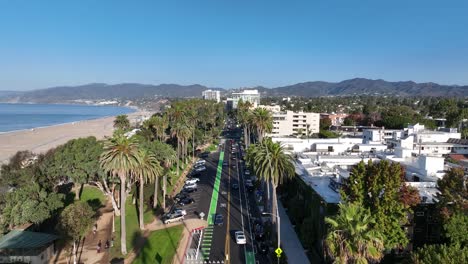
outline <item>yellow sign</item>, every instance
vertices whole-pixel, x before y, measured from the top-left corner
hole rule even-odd
[[[278,258],[280,258],[282,253],[283,252],[281,248],[278,247],[275,251],[275,253],[276,253]]]

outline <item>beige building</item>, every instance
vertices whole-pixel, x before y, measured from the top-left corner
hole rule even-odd
[[[314,133],[319,133],[320,115],[319,113],[296,112],[290,111],[284,112],[273,112],[273,127],[272,132],[269,136],[289,136],[310,135]]]
[[[238,101],[241,100],[244,102],[250,102],[253,106],[253,108],[256,108],[259,104],[260,106],[260,95],[258,91],[259,90],[243,90],[243,91],[236,93],[232,93],[232,99],[231,99],[233,103],[233,109],[237,108]]]

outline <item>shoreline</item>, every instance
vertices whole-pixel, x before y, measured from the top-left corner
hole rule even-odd
[[[53,148],[66,143],[72,139],[93,136],[99,140],[112,135],[114,130],[113,123],[115,116],[108,116],[95,119],[90,119],[65,123],[37,128],[5,132],[0,133],[0,164],[6,163],[17,151],[28,150],[34,153],[39,154],[44,153]],[[143,116],[152,114],[150,112],[138,110],[127,115],[132,123]]]

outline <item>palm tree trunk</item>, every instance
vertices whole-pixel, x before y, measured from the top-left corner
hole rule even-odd
[[[178,141],[177,144],[177,176],[179,176],[179,170],[180,154],[179,139],[176,141]]]
[[[271,201],[270,196],[270,184],[267,180],[265,183],[267,191],[266,207],[266,212],[270,213],[270,205]]]
[[[155,210],[157,206],[158,192],[158,180],[156,177],[154,184],[154,194],[153,203],[153,207]]]
[[[76,252],[77,252],[76,240],[74,240],[73,243],[73,259],[74,259],[73,263],[76,264],[77,264],[77,258],[76,254],[77,256]]]
[[[192,131],[192,158],[196,157],[195,156],[195,137],[194,135],[195,131],[196,130]]]
[[[272,211],[275,215],[278,211],[277,209],[278,203],[276,189],[276,185],[275,187],[273,183],[272,185],[274,186],[272,186],[273,198],[273,206]],[[278,224],[276,218],[272,216],[273,220],[272,222]]]
[[[120,175],[120,183],[121,181],[120,188],[120,194],[121,200],[120,198],[121,208],[121,252],[124,257],[127,253],[126,240],[126,177],[125,172],[121,171],[119,177]]]
[[[246,147],[248,147],[248,143],[247,139],[248,135],[247,128],[244,124],[244,130],[243,128],[244,132],[244,142]]]
[[[144,222],[143,218],[144,210],[143,205],[144,201],[144,185],[143,178],[144,177],[140,176],[139,200],[139,220],[140,230],[144,230]]]
[[[167,181],[167,177],[166,173],[163,177],[163,203],[162,207],[164,211],[165,210],[166,204],[166,185]]]

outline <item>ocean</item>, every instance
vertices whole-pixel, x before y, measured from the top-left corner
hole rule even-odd
[[[85,120],[95,119],[105,117],[131,113],[136,111],[130,108],[113,106],[100,106],[78,105],[48,104],[12,104],[0,103],[0,133],[48,126],[61,124]]]

